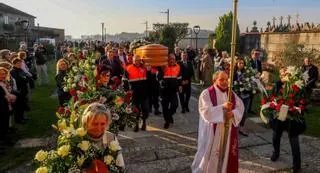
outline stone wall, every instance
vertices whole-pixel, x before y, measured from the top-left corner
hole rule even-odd
[[[261,49],[265,50],[268,55],[268,58],[271,59],[277,56],[280,52],[284,50],[287,43],[293,43],[304,44],[306,48],[315,49],[316,49],[320,50],[320,31],[315,31],[311,32],[291,32],[271,33],[261,33]]]

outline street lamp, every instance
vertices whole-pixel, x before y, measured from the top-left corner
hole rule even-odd
[[[167,11],[163,11],[159,13],[163,13],[167,14],[167,23],[169,26],[169,15],[170,17],[169,9],[165,10]]]
[[[29,26],[29,21],[27,20],[23,20],[21,21],[20,22],[20,23],[25,33],[25,41],[27,45],[28,43],[27,37]]]
[[[193,27],[193,30],[196,36],[196,53],[198,53],[198,35],[200,31],[200,27],[201,26],[197,25]]]

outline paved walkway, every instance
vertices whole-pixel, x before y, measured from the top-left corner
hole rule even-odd
[[[128,173],[191,173],[190,166],[196,153],[197,137],[198,119],[197,94],[193,94],[190,103],[191,113],[181,114],[179,108],[174,118],[174,125],[165,131],[163,128],[163,120],[162,116],[149,115],[147,132],[141,131],[136,133],[129,129],[119,134],[119,140],[122,147],[126,164],[128,169]],[[271,162],[269,158],[272,153],[272,146],[271,142],[272,136],[272,130],[264,128],[256,123],[257,118],[248,119],[246,126],[250,133],[249,137],[244,137],[240,136],[240,173],[247,173],[290,172],[291,162],[291,150],[287,135],[284,133],[281,143],[281,154],[278,162]],[[319,172],[320,168],[320,141],[319,139],[301,135],[300,139],[302,162],[302,172],[311,173]],[[52,140],[48,138],[42,140],[34,139],[30,139],[19,141],[15,147],[21,148],[25,148],[37,146],[46,145]],[[24,173],[30,168],[30,163],[26,163],[20,167],[9,172]]]
[[[128,172],[133,173],[187,173],[191,172],[190,168],[196,149],[198,121],[197,102],[196,98],[192,97],[190,103],[191,112],[184,114],[177,113],[174,118],[175,122],[174,126],[165,131],[162,127],[163,125],[163,118],[159,116],[151,115],[148,122],[147,132],[143,132],[135,133],[131,131],[122,132],[119,137],[121,145],[124,149],[124,155],[128,170]],[[269,158],[272,153],[272,146],[271,142],[272,136],[272,131],[264,128],[249,119],[246,125],[250,133],[249,137],[244,137],[240,136],[240,172],[255,172],[259,173],[268,172],[290,172],[291,162],[291,149],[288,140],[287,135],[283,135],[281,147],[281,155],[279,161],[275,162],[271,162]],[[318,139],[305,136],[300,136],[303,172],[317,172],[320,168],[320,155],[318,151],[320,148],[320,140]]]

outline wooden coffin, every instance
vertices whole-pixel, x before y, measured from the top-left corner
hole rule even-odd
[[[134,51],[135,55],[139,55],[144,61],[144,64],[147,66],[166,66],[168,63],[168,48],[162,45],[158,44],[148,44],[150,45],[143,46],[138,48]]]

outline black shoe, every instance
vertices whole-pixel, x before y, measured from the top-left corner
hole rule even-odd
[[[138,121],[135,126],[134,131],[134,132],[138,132],[139,130],[139,121]]]
[[[0,145],[3,146],[11,147],[12,146],[16,143],[14,142],[9,138],[4,138],[6,139],[2,139]]]
[[[299,173],[301,168],[295,168],[294,166],[293,171],[293,173]]]
[[[142,125],[141,130],[146,131],[146,121],[144,120]]]
[[[165,122],[164,127],[166,129],[168,129],[170,124],[169,122]]]
[[[158,111],[160,110],[155,110],[154,113],[154,115],[158,115],[162,113],[163,112]]]
[[[15,123],[20,124],[26,124],[26,121],[24,120],[16,120]]]
[[[138,132],[139,130],[139,126],[135,126],[134,131],[134,132]]]
[[[276,154],[274,151],[273,153],[270,159],[272,159],[270,160],[274,162],[278,160],[279,156],[279,154]]]
[[[186,112],[190,112],[189,108],[187,106],[186,111]]]
[[[181,112],[183,114],[187,111],[184,109],[182,109]]]
[[[248,137],[248,134],[247,133],[240,130],[239,129],[239,133],[244,136],[247,137]]]
[[[252,114],[256,114],[257,113],[251,110],[249,110],[248,113]]]
[[[125,131],[125,125],[121,125],[120,127],[119,125],[119,130],[121,131]]]

